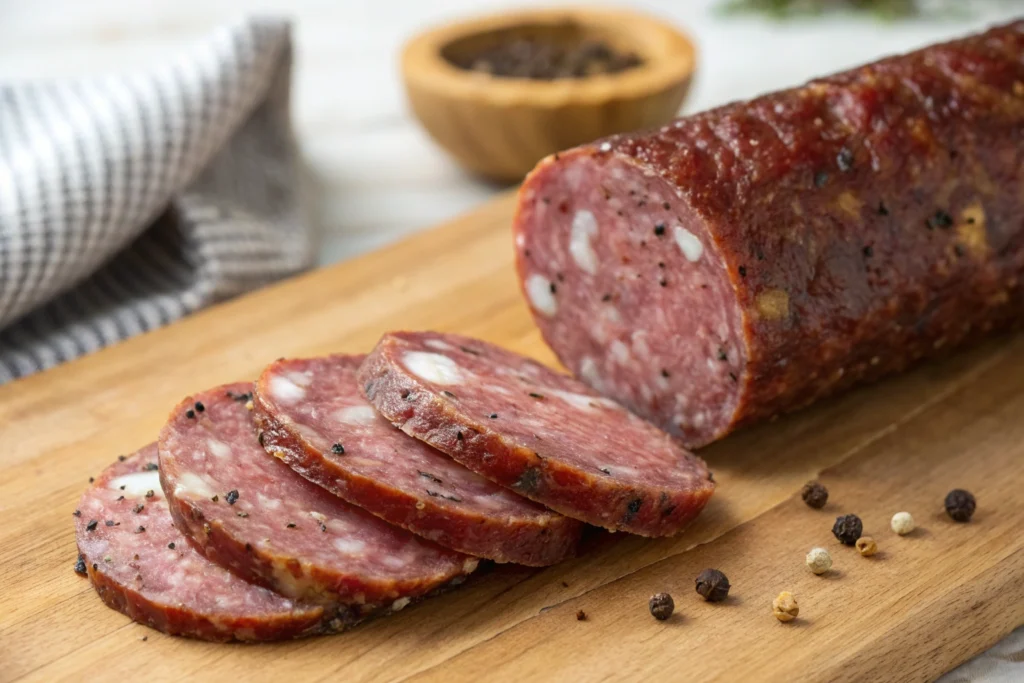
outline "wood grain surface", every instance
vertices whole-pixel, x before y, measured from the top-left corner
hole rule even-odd
[[[653,679],[803,681],[928,681],[989,646],[1024,621],[1024,419],[1024,337],[1010,337],[736,435],[702,451],[721,486],[694,527],[676,538],[655,540],[601,533],[589,538],[581,557],[541,571],[502,565],[478,576],[461,589],[341,635],[265,646],[217,645],[164,636],[106,608],[72,568],[76,554],[71,513],[90,478],[116,457],[152,440],[170,409],[183,395],[217,383],[255,377],[263,365],[280,356],[366,351],[388,328],[437,329],[472,334],[553,363],[520,297],[512,268],[509,194],[469,215],[370,256],[321,270],[203,312],[178,324],[0,389],[0,663],[0,680],[308,680],[642,680]],[[829,532],[835,515],[856,511],[879,544],[880,554],[869,560],[838,544]],[[693,591],[693,577],[709,565],[726,571],[733,584],[731,598],[723,604],[705,604]],[[942,497],[954,486],[974,490],[980,505],[971,524],[954,524],[942,513]],[[796,495],[803,482],[820,475],[832,493],[825,510],[811,510]],[[771,598],[784,589],[796,594],[800,619],[782,625],[770,615]],[[678,614],[665,623],[648,615],[647,597],[663,590],[674,595]],[[835,570],[819,578],[805,569],[804,554],[818,544],[831,550]],[[889,532],[888,519],[899,510],[912,511],[920,528],[907,538]]]

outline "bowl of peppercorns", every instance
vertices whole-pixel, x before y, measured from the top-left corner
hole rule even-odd
[[[651,16],[615,9],[549,9],[510,13],[474,19],[429,30],[412,38],[403,49],[402,70],[407,96],[412,109],[429,134],[467,170],[501,181],[519,181],[540,159],[552,153],[611,134],[664,125],[676,115],[688,91],[695,65],[695,46],[682,32]]]

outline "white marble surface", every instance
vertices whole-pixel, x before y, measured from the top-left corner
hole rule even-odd
[[[312,209],[322,230],[320,262],[327,263],[360,253],[463,212],[497,192],[497,187],[465,175],[430,141],[406,110],[396,61],[402,41],[421,28],[468,14],[537,3],[513,3],[495,0],[0,0],[0,79],[60,76],[127,68],[159,59],[211,29],[244,13],[274,13],[294,17],[297,58],[294,99],[295,125],[313,177]],[[699,73],[684,111],[694,111],[785,86],[887,54],[920,46],[1024,13],[1023,0],[970,0],[972,16],[893,23],[848,16],[780,23],[757,17],[725,18],[711,10],[715,0],[646,0],[627,4],[665,17],[690,32],[699,44]]]
[[[397,65],[401,43],[420,28],[468,14],[531,4],[483,0],[0,0],[0,80],[68,76],[127,69],[163,58],[217,26],[248,12],[287,15],[295,20],[296,63],[294,101],[294,122],[312,177],[311,205],[321,231],[320,262],[327,263],[355,255],[456,215],[489,198],[501,188],[464,175],[422,132],[405,107]],[[758,17],[723,17],[711,10],[716,0],[645,0],[626,4],[657,14],[688,30],[699,45],[699,72],[684,111],[695,111],[789,85],[894,52],[907,50],[1024,14],[1024,0],[961,0],[966,16],[892,23],[850,16],[779,23]],[[1024,680],[1024,627],[987,653],[946,676],[943,681],[999,683]]]

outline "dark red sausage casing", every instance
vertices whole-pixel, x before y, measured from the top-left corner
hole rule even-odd
[[[884,60],[799,87],[687,117],[650,133],[617,136],[544,159],[526,180],[520,192],[515,226],[518,269],[523,288],[543,335],[565,365],[592,386],[698,447],[735,429],[885,375],[1012,325],[1024,312],[1020,283],[1024,254],[1024,20],[973,36]]]

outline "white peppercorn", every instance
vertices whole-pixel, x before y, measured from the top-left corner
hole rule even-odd
[[[826,573],[832,567],[832,559],[828,551],[823,548],[817,547],[811,549],[806,556],[806,563],[809,568],[814,574],[819,575]]]
[[[899,535],[905,535],[911,533],[915,528],[915,523],[912,515],[908,512],[897,512],[892,518],[891,525],[892,530]]]

